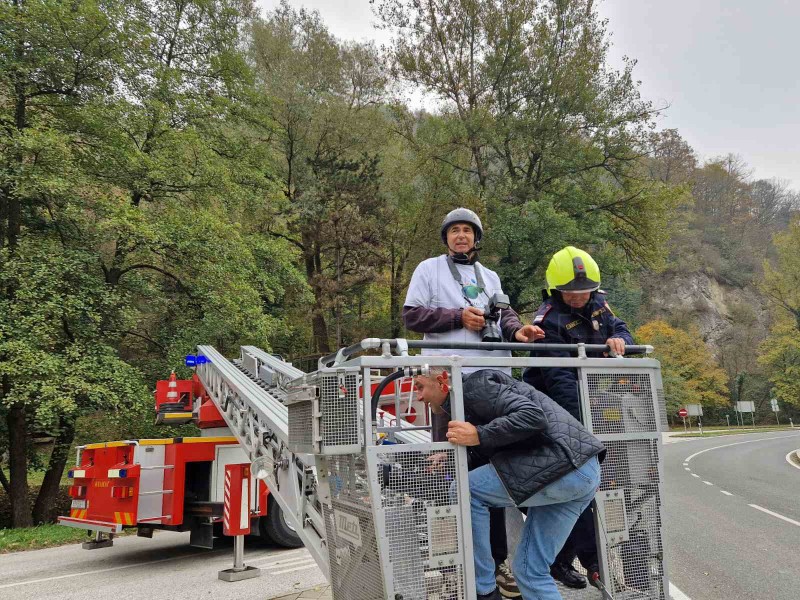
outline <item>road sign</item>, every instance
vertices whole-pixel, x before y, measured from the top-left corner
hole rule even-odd
[[[754,402],[750,401],[737,401],[736,404],[736,411],[743,413],[755,413]]]
[[[684,418],[688,416],[688,410],[685,408],[681,408],[678,412],[678,416]]]
[[[688,404],[686,407],[690,416],[703,416],[703,409],[701,404]]]
[[[771,407],[773,412],[779,412],[778,400],[776,399],[771,399]]]

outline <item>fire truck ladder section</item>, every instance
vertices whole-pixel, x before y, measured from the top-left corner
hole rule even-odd
[[[663,466],[660,434],[665,420],[663,388],[659,362],[648,358],[627,358],[629,354],[647,354],[652,347],[628,346],[625,358],[600,358],[609,348],[599,345],[506,344],[448,344],[455,353],[459,349],[532,351],[533,357],[472,356],[410,356],[409,349],[443,349],[442,345],[416,340],[370,338],[320,359],[318,370],[308,374],[253,346],[242,346],[240,358],[231,362],[210,346],[197,346],[206,361],[197,361],[197,376],[252,463],[254,476],[266,481],[289,526],[293,528],[330,582],[334,600],[475,600],[475,586],[466,448],[431,440],[430,426],[416,426],[400,418],[403,390],[411,403],[405,378],[427,372],[431,367],[445,367],[452,372],[451,419],[464,420],[462,368],[570,368],[576,371],[584,425],[606,445],[601,485],[595,497],[595,518],[603,597],[609,600],[668,600],[669,594],[661,531]],[[558,358],[534,356],[548,350],[569,351],[577,356]],[[394,394],[394,413],[387,416],[381,410]]]

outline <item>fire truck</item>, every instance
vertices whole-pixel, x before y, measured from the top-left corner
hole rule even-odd
[[[168,380],[157,381],[155,395],[156,424],[179,425],[193,422],[200,430],[201,436],[117,441],[86,444],[77,448],[76,467],[69,470],[71,506],[69,515],[58,517],[59,524],[94,532],[94,539],[83,544],[87,550],[112,546],[114,536],[127,528],[136,528],[139,536],[152,537],[154,530],[190,531],[190,546],[212,548],[214,539],[220,537],[224,505],[224,479],[226,466],[250,462],[248,457],[230,430],[196,373],[189,380],[179,380],[173,371]],[[284,517],[281,507],[271,497],[266,481],[250,478],[252,530],[266,541],[289,548],[302,547],[302,541]],[[272,389],[272,394],[278,394],[276,373],[257,365],[249,352],[242,350],[240,360],[234,362],[241,375],[263,389]],[[399,385],[403,402],[401,417],[411,424],[427,414],[421,403],[414,401],[410,380]],[[278,357],[271,357],[273,366],[284,379],[298,377],[304,373]],[[386,422],[395,422],[394,389],[391,385],[384,391]],[[206,356],[187,356],[187,366],[194,367],[207,361]]]
[[[625,358],[591,358],[610,350],[606,345],[436,342],[418,340],[369,338],[321,358],[316,371],[306,373],[255,346],[242,346],[236,359],[229,359],[212,346],[201,345],[187,363],[195,369],[191,380],[160,382],[156,395],[157,420],[166,423],[196,422],[203,434],[197,438],[128,441],[89,445],[79,449],[77,466],[71,470],[73,509],[60,523],[95,531],[95,546],[105,544],[123,528],[136,526],[144,536],[157,529],[191,530],[194,544],[210,546],[222,511],[225,531],[236,531],[234,568],[228,582],[252,575],[242,561],[243,531],[249,530],[248,511],[269,538],[284,545],[303,544],[331,585],[334,600],[476,600],[466,447],[432,441],[430,421],[412,395],[411,378],[441,366],[451,372],[450,416],[465,421],[461,369],[549,367],[575,368],[584,424],[608,449],[594,506],[600,572],[594,586],[564,597],[612,600],[668,600],[669,586],[663,538],[663,452],[660,438],[666,422],[660,365],[657,360],[629,356],[653,352],[651,346],[627,346]],[[226,493],[234,462],[241,477],[237,499]],[[238,511],[240,527],[230,527],[229,510],[235,504],[249,507]],[[493,350],[515,350],[533,354],[525,357],[497,357]],[[452,350],[448,355],[413,355],[415,349]],[[458,356],[459,349],[482,350],[481,356]],[[536,356],[540,352],[555,352],[561,356]]]

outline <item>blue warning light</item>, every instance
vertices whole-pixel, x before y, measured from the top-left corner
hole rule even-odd
[[[198,364],[197,361],[198,357],[194,355],[187,355],[185,358],[185,365],[188,367],[194,367]]]

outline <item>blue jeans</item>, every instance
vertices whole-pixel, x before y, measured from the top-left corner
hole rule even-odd
[[[563,546],[579,516],[590,503],[600,483],[600,467],[597,458],[593,457],[587,463],[552,483],[519,505],[528,507],[524,528],[515,556],[512,569],[524,600],[561,600],[561,596],[549,571],[550,566]],[[489,507],[512,507],[516,505],[508,495],[494,467],[490,464],[477,468],[469,473],[473,542],[477,593],[483,595],[491,593],[496,587],[495,566],[490,547],[489,522]]]

